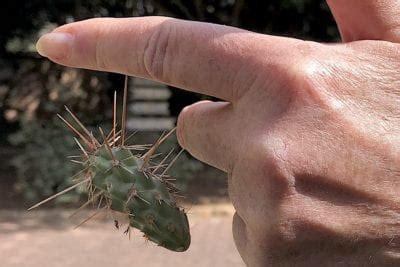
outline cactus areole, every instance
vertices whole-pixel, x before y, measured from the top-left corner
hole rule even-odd
[[[126,233],[130,233],[130,227],[136,228],[143,232],[144,237],[158,245],[173,251],[181,252],[187,250],[191,242],[189,225],[185,211],[178,206],[174,198],[176,189],[165,174],[169,166],[164,163],[169,154],[158,164],[153,163],[151,159],[156,149],[169,135],[163,136],[151,147],[144,145],[125,145],[125,123],[127,82],[126,78],[124,94],[124,102],[122,114],[122,131],[116,132],[116,96],[114,96],[114,115],[113,128],[107,138],[100,127],[100,132],[103,138],[102,143],[94,138],[92,133],[88,131],[72,113],[66,108],[76,124],[80,127],[81,131],[77,130],[72,124],[60,116],[67,125],[80,139],[83,145],[76,139],[77,144],[82,152],[81,161],[83,168],[73,179],[78,182],[69,188],[33,206],[29,210],[34,208],[80,185],[85,184],[88,191],[89,199],[82,207],[87,206],[91,203],[97,203],[99,212],[102,207],[126,214],[129,224]],[[135,151],[145,151],[144,155],[132,153]],[[92,216],[82,222],[83,223],[89,220]],[[175,162],[176,156],[171,163]]]

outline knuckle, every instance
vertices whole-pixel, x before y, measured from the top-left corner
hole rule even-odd
[[[249,164],[236,164],[228,184],[230,198],[237,210],[243,213],[243,218],[248,218],[256,228],[261,229],[275,227],[281,218],[286,218],[286,210],[281,210],[286,204],[289,199],[295,194],[294,181],[285,151],[285,143],[276,138],[272,140],[263,141],[263,144],[256,144],[248,146],[248,150],[252,152],[249,158],[241,158],[240,161],[252,162]],[[266,196],[262,198],[252,197],[243,197],[243,190],[253,192],[254,196]],[[277,145],[271,145],[275,142],[280,142],[279,146]],[[265,221],[270,222],[265,225]],[[269,218],[275,218],[273,221]],[[253,207],[250,209],[245,207]]]
[[[292,75],[293,79],[290,79],[293,83],[301,88],[314,88],[321,77],[321,75],[323,72],[323,67],[320,62],[316,60],[310,56],[305,57],[301,57],[294,66],[294,68],[290,74]]]
[[[323,45],[312,42],[303,42],[296,47],[300,54],[296,58],[294,63],[288,69],[288,77],[286,77],[289,82],[289,85],[292,90],[294,97],[304,103],[306,103],[322,107],[327,106],[328,102],[327,101],[329,93],[328,91],[335,85],[335,73],[326,57],[326,50]]]
[[[292,168],[290,161],[290,152],[288,148],[292,143],[289,137],[285,136],[284,133],[275,133],[273,131],[267,139],[267,144],[260,152],[262,160],[260,164],[264,173],[264,177],[268,177],[272,187],[273,191],[271,197],[281,200],[291,193],[291,189],[293,186],[293,178],[291,174]]]
[[[296,84],[302,84],[306,83],[311,82],[317,77],[320,72],[321,64],[320,65],[322,56],[320,52],[321,47],[319,47],[319,44],[315,44],[312,42],[305,41],[298,44],[295,49],[296,53],[288,69],[288,77],[290,81]]]
[[[172,26],[168,23],[162,24],[153,32],[148,40],[144,51],[143,58],[143,62],[145,70],[150,77],[157,80],[161,80],[165,82],[168,82],[167,70],[170,69],[170,63],[172,59],[171,55],[173,54],[174,47]]]

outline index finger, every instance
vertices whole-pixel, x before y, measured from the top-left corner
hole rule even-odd
[[[39,53],[60,64],[73,67],[121,73],[154,80],[184,89],[217,97],[227,101],[234,102],[257,80],[260,67],[267,67],[282,61],[287,53],[287,45],[296,40],[287,38],[267,36],[253,33],[235,28],[207,23],[193,22],[161,17],[144,17],[119,19],[107,18],[101,18],[72,23],[59,27],[49,34],[43,36],[38,42],[37,46]]]

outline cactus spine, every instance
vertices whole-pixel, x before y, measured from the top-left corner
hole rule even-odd
[[[93,134],[89,132],[68,108],[65,108],[82,131],[80,131],[73,127],[71,123],[59,116],[81,141],[75,139],[82,153],[84,169],[75,176],[77,183],[69,188],[46,199],[31,207],[30,210],[80,185],[85,184],[88,190],[89,200],[82,207],[97,201],[99,208],[103,202],[104,207],[124,214],[128,217],[129,225],[126,232],[130,232],[130,227],[136,228],[143,232],[146,238],[161,246],[174,251],[186,251],[190,244],[190,231],[187,216],[184,210],[178,207],[171,191],[176,190],[167,177],[166,172],[171,164],[176,161],[176,156],[166,168],[164,163],[169,154],[157,165],[150,160],[156,149],[172,132],[162,137],[151,147],[144,145],[125,145],[125,126],[127,90],[127,76],[125,82],[121,129],[117,133],[116,126],[116,94],[114,94],[113,129],[109,135],[105,136],[103,130],[99,128],[103,140],[101,142],[94,138]],[[136,154],[137,151],[146,151],[144,155]]]

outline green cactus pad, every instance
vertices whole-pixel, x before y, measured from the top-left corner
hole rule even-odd
[[[169,192],[168,185],[161,179],[156,176],[146,169],[143,160],[134,156],[129,149],[117,147],[113,148],[109,148],[104,145],[94,155],[90,155],[89,159],[91,170],[93,174],[92,183],[96,188],[103,191],[105,196],[110,200],[112,210],[128,214],[130,225],[142,231],[148,239],[165,248],[175,251],[183,251],[187,250],[190,244],[190,233],[186,213],[177,206],[173,197]]]

